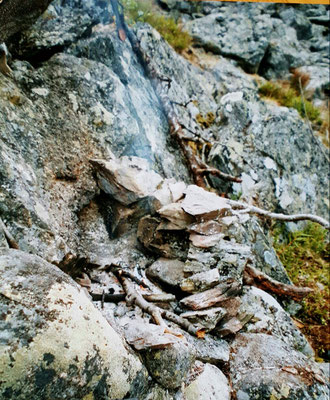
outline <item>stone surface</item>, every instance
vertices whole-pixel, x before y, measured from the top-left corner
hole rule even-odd
[[[229,383],[225,375],[216,366],[209,364],[205,364],[203,367],[203,372],[197,376],[195,380],[187,386],[184,390],[184,395],[186,400],[230,400],[231,397],[230,392],[231,392]]]
[[[183,340],[174,344],[167,348],[159,350],[147,350],[144,355],[145,359],[145,364],[151,376],[164,387],[170,389],[176,389],[180,387],[183,381],[194,362],[195,356],[193,347]]]
[[[157,282],[173,289],[178,289],[182,280],[185,278],[184,271],[184,263],[178,260],[172,260],[164,258],[160,258],[149,267],[146,271],[147,276],[151,279],[157,281]]]
[[[315,398],[326,400],[328,393],[328,389],[325,383],[325,377],[317,365],[301,353],[295,351],[289,346],[285,344],[281,340],[269,335],[261,333],[256,334],[250,333],[238,334],[232,345],[231,359],[230,364],[230,374],[233,386],[238,400],[245,400],[259,398],[267,400],[273,398],[295,400],[301,400]]]
[[[253,333],[268,333],[284,341],[297,350],[309,357],[313,357],[314,353],[309,343],[303,335],[295,325],[290,317],[276,300],[269,294],[255,287],[251,287],[245,286],[243,289],[242,303],[239,309],[238,313],[246,313],[253,316],[249,321],[245,327],[245,331]]]
[[[85,293],[66,275],[56,267],[35,256],[16,250],[1,249],[0,258],[1,281],[0,285],[1,297],[1,323],[0,362],[1,398],[15,399],[40,398],[82,398],[86,396],[108,396],[112,398],[122,398],[129,392],[138,394],[146,383],[146,372],[139,358],[126,349],[124,342],[88,299]]]

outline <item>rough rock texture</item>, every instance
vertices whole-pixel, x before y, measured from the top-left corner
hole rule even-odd
[[[317,101],[325,101],[329,89],[326,7],[161,0],[193,33],[198,42],[188,55],[193,63],[180,56],[148,25],[137,25],[133,30],[160,76],[186,138],[206,140],[206,147],[192,146],[206,162],[243,179],[240,185],[209,177],[218,194],[194,187],[177,145],[171,137],[167,120],[157,94],[128,41],[120,41],[111,22],[110,2],[101,0],[55,0],[36,24],[7,43],[12,54],[13,78],[0,76],[0,216],[23,252],[8,250],[8,236],[0,229],[0,265],[4,271],[0,285],[2,296],[0,345],[4,350],[0,365],[1,397],[23,399],[65,398],[92,400],[135,398],[139,400],[230,399],[228,379],[238,400],[283,398],[290,400],[316,398],[323,400],[325,391],[324,377],[313,361],[311,348],[278,302],[270,295],[253,288],[242,287],[243,269],[249,263],[275,279],[286,283],[290,281],[274,250],[264,220],[246,215],[234,215],[219,195],[234,196],[272,210],[288,213],[308,212],[328,216],[328,164],[312,137],[308,126],[295,110],[263,101],[258,94],[258,79],[245,71],[257,72],[267,78],[287,76],[290,68],[298,66],[311,75],[308,90]],[[210,330],[201,341],[173,323],[158,328],[148,312],[129,302],[96,302],[100,314],[80,289],[65,275],[46,261],[60,262],[69,252],[77,260],[84,258],[91,271],[79,281],[100,297],[123,293],[123,287],[111,271],[111,263],[117,263],[134,275],[139,284],[133,284],[140,295],[175,295],[154,304],[184,317],[184,296],[197,292],[206,296],[216,287],[220,304],[213,304],[207,297],[206,311],[187,314],[192,322],[204,322]],[[100,167],[111,164],[114,180],[108,190]],[[132,354],[123,344],[124,336],[141,355]],[[21,395],[11,380],[21,376]],[[16,375],[7,373],[11,364],[18,370]]]
[[[83,290],[66,275],[56,267],[35,256],[20,251],[1,249],[0,260],[1,281],[0,286],[1,317],[0,366],[0,397],[5,399],[80,398],[89,395],[98,398],[122,398],[128,393],[137,395],[143,391],[147,376],[139,358],[128,350],[119,336],[90,301]]]
[[[237,400],[244,400],[260,398],[267,400],[272,398],[283,399],[301,400],[315,398],[322,400],[326,399],[328,394],[324,377],[320,369],[314,364],[310,364],[310,361],[301,353],[295,351],[280,340],[270,335],[261,333],[257,334],[239,334],[233,342],[230,365],[230,372],[233,385],[236,391]]]

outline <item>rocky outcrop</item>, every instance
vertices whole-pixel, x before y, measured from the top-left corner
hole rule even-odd
[[[137,395],[142,393],[146,384],[147,373],[138,357],[128,350],[120,337],[90,301],[84,291],[69,277],[53,265],[49,264],[39,257],[15,250],[7,250],[1,249],[0,261],[1,280],[0,289],[1,316],[0,375],[1,379],[0,397],[8,399],[75,398],[83,398],[88,395],[94,398],[123,398],[126,394]]]
[[[0,392],[4,398],[31,399],[57,398],[116,399],[226,399],[283,398],[291,400],[325,396],[325,378],[312,359],[314,352],[277,299],[263,291],[246,285],[244,272],[248,264],[288,286],[290,281],[274,250],[265,225],[258,217],[240,213],[227,202],[229,196],[272,210],[293,213],[309,212],[328,217],[327,162],[311,135],[309,127],[296,111],[263,101],[259,96],[257,80],[245,71],[260,72],[266,77],[280,76],[296,65],[311,74],[310,86],[320,100],[325,98],[329,80],[322,71],[325,53],[323,7],[297,7],[269,4],[221,4],[217,2],[182,2],[163,0],[171,12],[179,14],[200,45],[214,53],[203,54],[199,48],[193,48],[198,67],[180,56],[149,25],[138,25],[133,30],[157,74],[163,78],[164,89],[187,139],[206,162],[242,179],[241,184],[208,177],[217,194],[194,186],[185,163],[169,131],[168,121],[157,94],[129,42],[120,41],[111,23],[111,11],[103,0],[55,0],[36,24],[8,43],[13,56],[11,78],[0,75],[0,217],[21,250],[9,249],[8,233],[0,228],[1,322]],[[164,311],[154,314],[125,294],[123,279],[133,279],[132,287],[142,299]],[[54,265],[84,273],[78,282],[93,294],[95,308],[85,291]],[[166,311],[179,317],[160,325]],[[187,333],[187,327],[196,327],[197,336]],[[317,73],[322,75],[322,82],[315,83]]]

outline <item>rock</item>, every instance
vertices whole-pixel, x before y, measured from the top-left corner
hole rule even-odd
[[[303,66],[297,69],[299,73],[309,75],[309,80],[304,88],[306,92],[311,94],[315,98],[323,99],[326,97],[326,93],[330,90],[330,80],[328,72],[327,64],[321,65],[323,64],[319,65]]]
[[[209,364],[202,365],[196,363],[198,368],[203,368],[203,371],[185,388],[183,392],[186,400],[230,400],[231,396],[231,391],[229,383],[225,375],[216,366]]]
[[[265,333],[270,334],[282,340],[285,338],[285,342],[296,350],[301,352],[309,357],[313,357],[314,353],[309,343],[303,335],[295,325],[290,317],[276,300],[269,294],[255,287],[243,286],[243,295],[241,298],[242,302],[238,312],[250,314],[252,317],[245,327],[245,331],[253,333]]]
[[[162,285],[169,287],[176,290],[180,288],[180,284],[183,280],[185,278],[184,269],[185,264],[179,260],[171,260],[164,258],[160,258],[155,262],[146,270],[146,274],[149,279],[154,280]]]
[[[244,333],[236,336],[231,348],[230,374],[232,383],[238,400],[245,400],[258,398],[258,397],[266,400],[276,398],[280,399],[297,400],[312,399],[310,398],[326,399],[328,391],[327,386],[324,384],[325,378],[316,363],[310,360],[301,353],[294,350],[281,340],[270,335],[260,333],[256,334],[248,333]]]
[[[186,213],[183,209],[181,203],[171,203],[161,208],[157,211],[159,215],[169,221],[169,224],[163,222],[161,225],[161,229],[174,230],[182,230],[187,228],[194,221],[193,217]]]
[[[147,249],[160,256],[168,258],[175,258],[186,259],[188,248],[188,233],[181,230],[167,231],[167,229],[161,229],[161,220],[158,218],[147,216],[141,219],[138,226],[137,236],[142,245]]]
[[[252,9],[239,4],[232,4],[228,7],[224,7],[220,13],[213,13],[204,17],[193,20],[185,24],[185,27],[197,42],[207,50],[231,58],[238,60],[241,65],[249,72],[253,73],[257,71],[260,63],[263,58],[271,36],[272,30],[272,20],[266,15],[262,15]]]
[[[196,359],[208,363],[216,364],[227,363],[229,360],[229,346],[227,342],[218,338],[216,339],[209,335],[206,335],[204,339],[202,340],[190,335],[186,335],[188,342],[192,344],[196,351]]]
[[[209,271],[199,273],[192,276],[181,281],[180,285],[181,289],[185,292],[194,293],[201,292],[207,289],[209,289],[218,284],[220,280],[219,272],[217,268],[215,268]]]
[[[1,349],[0,353],[1,397],[22,399],[33,398],[82,398],[86,396],[100,395],[115,398],[123,398],[128,392],[137,394],[147,384],[145,371],[138,357],[127,350],[121,338],[92,304],[83,291],[66,275],[57,268],[38,257],[16,250],[8,250],[2,249],[0,257],[1,281]]]
[[[241,287],[239,283],[230,279],[218,285],[217,287],[183,298],[180,302],[182,305],[193,310],[200,310],[214,306],[218,305],[239,293]]]
[[[181,204],[182,209],[187,213],[191,215],[199,218],[212,219],[216,219],[216,217],[221,216],[229,212],[231,208],[228,204],[225,198],[219,196],[214,193],[209,192],[195,185],[189,185],[185,191],[185,197]]]
[[[200,235],[196,234],[192,233],[194,234],[190,234],[189,239],[195,247],[202,248],[210,248],[215,246],[224,236],[224,234],[220,233],[212,235]]]
[[[156,381],[164,387],[170,389],[176,389],[180,387],[184,378],[185,378],[194,362],[195,357],[193,348],[185,342],[181,340],[180,342],[174,344],[167,348],[159,350],[147,350],[144,355],[145,359],[145,363],[150,374]]]
[[[0,2],[0,24],[1,28],[0,43],[4,42],[13,35],[21,30],[23,30],[30,26],[46,9],[51,0],[36,0],[32,2],[28,0],[21,1],[13,0],[8,0],[1,4]]]
[[[124,205],[128,205],[148,196],[155,192],[158,186],[163,180],[160,175],[149,169],[147,161],[143,159],[135,157],[123,157],[119,159],[111,159],[108,161],[92,159],[90,161],[96,172],[98,180],[98,184],[103,191],[111,196]]]
[[[213,330],[217,324],[226,314],[226,309],[219,307],[214,308],[209,308],[206,310],[197,311],[183,312],[180,316],[189,320],[193,324],[200,324],[205,328],[206,332]]]
[[[176,336],[166,333],[164,327],[152,324],[143,323],[139,323],[136,321],[132,321],[132,323],[125,326],[125,337],[128,343],[134,347],[138,351],[149,349],[161,349],[169,346],[174,343],[178,342],[179,340]]]

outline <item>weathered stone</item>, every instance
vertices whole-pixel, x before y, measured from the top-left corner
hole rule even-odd
[[[128,343],[134,347],[138,351],[149,349],[161,349],[169,346],[174,343],[178,342],[179,340],[176,336],[166,333],[164,327],[152,324],[140,323],[136,321],[132,321],[132,323],[125,326],[125,337]]]
[[[226,309],[219,307],[214,308],[210,308],[206,310],[186,312],[182,313],[181,317],[188,319],[191,323],[195,324],[199,324],[203,326],[207,330],[205,331],[210,331],[214,329],[217,324],[226,314]]]
[[[220,280],[219,269],[215,268],[209,271],[199,273],[192,276],[181,281],[180,286],[182,290],[186,292],[193,293],[201,292],[207,289],[209,289],[217,285]]]
[[[230,400],[231,396],[231,391],[229,383],[225,375],[216,366],[209,364],[202,365],[196,362],[196,366],[198,369],[203,368],[203,371],[185,388],[183,392],[186,400]]]
[[[159,215],[169,221],[171,223],[167,229],[171,229],[173,230],[178,229],[180,230],[185,229],[194,221],[192,216],[191,216],[184,211],[180,203],[172,203],[161,208],[157,211]],[[162,224],[160,228],[165,230],[166,224]]]
[[[98,179],[98,184],[103,191],[111,196],[124,205],[128,205],[150,195],[155,192],[158,186],[163,181],[162,177],[150,169],[146,160],[135,157],[123,157],[119,159],[113,158],[107,161],[92,159],[90,161],[94,168]]]
[[[302,400],[316,398],[324,400],[327,398],[328,388],[322,381],[325,382],[325,378],[316,363],[310,360],[301,353],[297,352],[287,345],[281,340],[270,335],[259,333],[260,334],[245,333],[237,335],[232,345],[231,359],[230,364],[230,374],[232,383],[238,400],[245,400],[259,398],[269,400],[273,398],[295,400]]]
[[[223,198],[213,193],[207,191],[202,188],[195,185],[189,185],[185,191],[185,197],[181,204],[182,209],[187,213],[191,215],[196,217],[210,219],[214,219],[219,216],[221,216],[229,212],[231,208],[228,204],[225,198]]]
[[[200,235],[193,233],[194,234],[190,234],[189,239],[195,247],[203,248],[207,248],[214,247],[224,236],[224,234],[220,233],[212,235]]]
[[[145,371],[139,359],[127,350],[122,340],[74,281],[57,268],[38,257],[16,250],[1,249],[0,261],[1,279],[0,287],[1,295],[1,320],[0,369],[1,383],[0,390],[2,398],[30,399],[35,398],[81,398],[99,391],[112,398],[123,398],[127,393],[143,387],[146,383]]]
[[[218,339],[214,339],[211,335],[206,335],[204,339],[202,340],[190,335],[187,335],[187,341],[193,345],[196,351],[196,359],[204,362],[208,362],[214,364],[225,363],[229,361],[229,347],[228,343],[224,340]]]
[[[173,289],[178,289],[183,279],[185,278],[184,269],[185,264],[179,260],[172,260],[164,258],[160,258],[149,267],[146,271],[147,276],[151,279],[156,281],[161,284],[166,284],[164,285]]]
[[[313,357],[314,353],[309,343],[303,335],[295,325],[290,317],[276,300],[269,294],[255,287],[251,287],[245,286],[243,289],[243,295],[241,298],[242,303],[237,313],[247,313],[253,316],[252,317],[245,327],[245,331],[253,333],[265,333],[270,334],[282,340],[285,338],[285,342],[291,346],[296,350],[300,351],[309,357]]]
[[[161,220],[155,217],[147,216],[141,219],[138,226],[137,236],[141,243],[149,250],[158,255],[169,258],[175,258],[186,259],[186,255],[188,251],[188,233],[181,230],[177,231],[170,231],[159,229],[161,226]]]
[[[207,290],[203,292],[191,295],[184,298],[179,302],[186,307],[195,310],[199,310],[211,307],[217,305],[221,305],[221,303],[225,301],[239,293],[241,289],[241,285],[237,282],[231,279],[225,282],[220,284],[216,287],[212,289]]]
[[[144,355],[147,368],[152,377],[165,388],[174,389],[179,388],[195,360],[194,349],[186,342],[182,340],[179,342],[174,344],[167,348],[159,350],[147,350]]]

